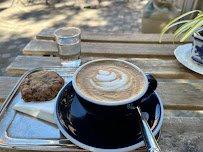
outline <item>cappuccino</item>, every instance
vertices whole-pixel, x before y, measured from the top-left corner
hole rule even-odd
[[[127,63],[114,60],[108,60],[106,61],[100,61],[91,63],[85,66],[77,73],[76,80],[76,84],[78,89],[86,96],[95,100],[101,101],[104,102],[119,102],[127,100],[135,97],[140,94],[143,90],[146,84],[145,78],[143,74],[135,68]]]

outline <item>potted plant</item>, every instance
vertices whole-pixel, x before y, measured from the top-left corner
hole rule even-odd
[[[169,29],[177,25],[182,24],[174,33],[173,36],[173,40],[174,40],[180,36],[182,34],[183,34],[181,38],[180,37],[180,42],[182,42],[186,40],[188,38],[193,35],[193,39],[194,38],[192,47],[191,52],[191,59],[196,63],[203,65],[203,12],[200,10],[195,10],[186,13],[176,18],[170,22],[163,28],[159,38],[159,42],[161,42],[162,37],[165,32]],[[188,15],[192,14],[193,13],[198,13],[194,19],[190,20],[183,20],[179,21],[179,20]]]

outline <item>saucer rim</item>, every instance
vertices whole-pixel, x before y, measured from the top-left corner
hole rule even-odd
[[[177,60],[183,65],[187,68],[199,74],[202,74],[203,76],[203,69],[202,71],[200,70],[195,69],[191,67],[188,63],[190,63],[194,66],[199,68],[200,67],[203,65],[199,65],[192,60],[187,54],[188,53],[192,50],[192,43],[188,43],[188,44],[181,45],[177,47],[174,51],[174,54]],[[182,52],[180,53],[184,56],[182,58],[180,57],[177,52]],[[185,60],[187,61],[183,61],[183,59],[181,58],[187,59]]]
[[[66,132],[61,123],[57,115],[57,108],[58,99],[55,105],[55,109],[54,114],[56,121],[56,123],[59,129],[65,137],[71,141],[73,143],[78,146],[87,150],[101,152],[122,152],[134,150],[139,148],[145,145],[143,140],[133,145],[125,147],[112,149],[108,149],[98,148],[91,146],[85,144],[79,141],[74,138],[67,132]],[[159,101],[161,110],[160,119],[160,120],[156,127],[152,132],[154,136],[160,131],[163,121],[164,114],[164,110],[162,102],[157,92],[155,90],[154,92]],[[64,89],[67,84],[66,84],[63,89],[61,89],[58,95],[59,96]]]

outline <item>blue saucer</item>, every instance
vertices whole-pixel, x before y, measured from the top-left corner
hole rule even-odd
[[[63,87],[58,96],[56,104],[55,113],[57,124],[60,130],[64,136],[77,145],[83,148],[93,151],[109,151],[107,150],[116,151],[127,151],[139,148],[139,147],[144,146],[144,144],[141,132],[136,115],[132,115],[124,119],[104,120],[100,120],[94,117],[95,116],[88,115],[86,111],[82,106],[78,100],[78,98],[72,86],[71,82]],[[139,106],[144,113],[148,115],[148,124],[152,128],[154,136],[158,133],[161,127],[163,119],[163,106],[159,97],[155,91],[152,95],[142,100]]]

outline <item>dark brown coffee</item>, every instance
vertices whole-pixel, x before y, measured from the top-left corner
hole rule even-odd
[[[120,61],[113,61],[115,60],[110,61],[106,60],[108,61],[100,61],[91,63],[85,66],[77,73],[76,80],[76,84],[79,90],[86,96],[93,99],[105,102],[119,102],[127,100],[135,97],[142,92],[146,84],[145,79],[145,78],[142,73],[132,66]]]

